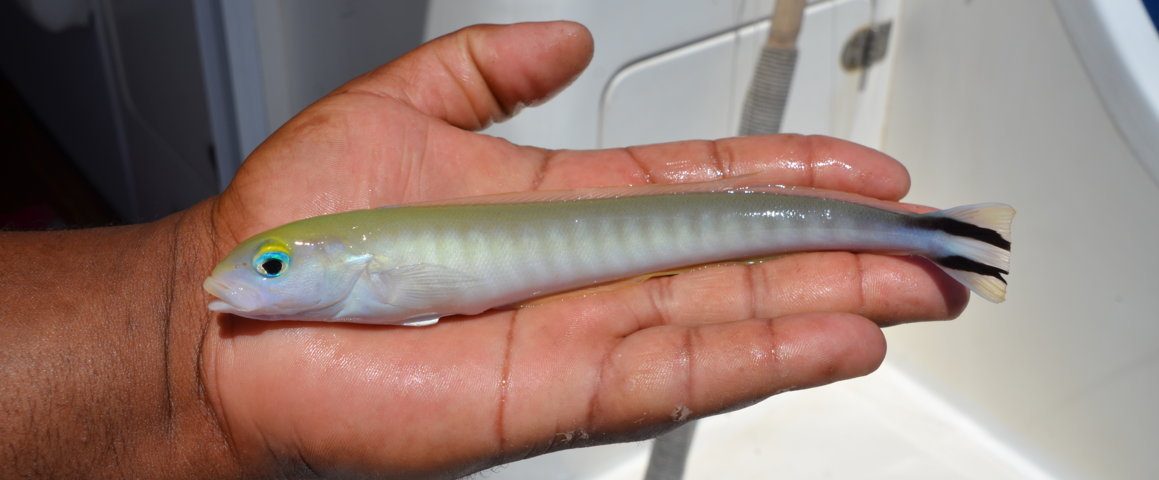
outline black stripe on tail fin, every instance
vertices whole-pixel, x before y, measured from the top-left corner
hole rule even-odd
[[[932,216],[923,216],[916,219],[918,227],[941,231],[953,235],[971,238],[1009,251],[1011,247],[1011,242],[996,230],[966,222],[952,217]]]
[[[916,218],[916,227],[945,233],[943,244],[939,246],[938,251],[931,259],[949,275],[979,295],[995,303],[1005,300],[1007,283],[1005,277],[1009,272],[1011,243],[1010,238],[1010,227],[1015,212],[1010,206],[1002,204],[978,204],[959,207],[921,215]]]
[[[943,267],[993,277],[1005,284],[1007,283],[1003,276],[1009,273],[1008,271],[997,267],[981,263],[962,256],[951,256],[934,259],[936,263]]]

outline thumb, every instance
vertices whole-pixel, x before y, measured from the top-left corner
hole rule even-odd
[[[367,93],[395,98],[426,114],[464,129],[479,129],[515,114],[522,106],[542,102],[573,80],[589,64],[593,51],[592,37],[585,27],[574,22],[551,22],[472,26],[433,40],[395,61],[358,78],[338,89],[335,93]]]

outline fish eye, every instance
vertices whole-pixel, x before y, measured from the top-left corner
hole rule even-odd
[[[278,249],[272,249],[268,250],[263,248],[261,252],[254,258],[253,265],[254,269],[262,276],[268,278],[273,278],[281,276],[288,269],[290,262],[289,255],[285,251]]]

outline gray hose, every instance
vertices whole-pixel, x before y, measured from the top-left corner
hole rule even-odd
[[[797,56],[796,42],[802,21],[806,0],[778,0],[774,8],[768,40],[761,53],[746,99],[740,125],[740,135],[760,135],[780,132]],[[682,480],[689,451],[697,424],[693,421],[658,437],[654,441],[645,480]]]
[[[778,0],[775,5],[767,41],[761,52],[754,75],[746,96],[739,134],[747,136],[780,133],[797,57],[796,45],[802,23],[806,0]]]
[[[645,476],[645,480],[679,480],[683,478],[688,455],[696,427],[696,422],[692,421],[660,436],[653,443],[652,450],[647,470]]]
[[[740,125],[740,135],[755,135],[780,133],[797,56],[796,41],[799,34],[806,0],[777,0],[772,18],[769,37],[759,59],[750,88],[747,93]],[[658,437],[654,441],[645,480],[682,480],[689,451],[697,424],[693,421]]]
[[[780,133],[797,57],[797,50],[793,48],[783,48],[766,45],[762,50],[751,86],[747,93],[740,126],[740,134],[745,136]]]

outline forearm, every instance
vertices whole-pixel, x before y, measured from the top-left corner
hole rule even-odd
[[[186,294],[202,268],[198,264],[211,247],[205,239],[205,205],[150,224],[89,230],[0,234],[0,354],[0,460],[7,475],[45,477],[188,477],[229,474],[231,465],[228,447],[202,394],[198,355],[207,323],[204,317],[188,315],[199,296]]]

